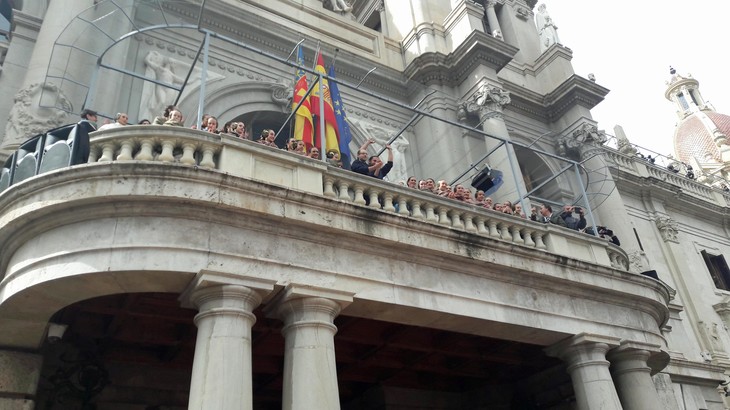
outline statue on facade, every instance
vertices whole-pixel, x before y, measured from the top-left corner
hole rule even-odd
[[[352,6],[344,0],[323,0],[323,6],[335,12],[344,14],[348,13],[352,10]]]
[[[184,73],[182,67],[177,67],[174,60],[155,51],[151,51],[145,56],[144,61],[146,68],[146,75],[153,78],[157,81],[176,86],[181,86],[184,82]],[[171,88],[156,84],[146,82],[143,88],[140,114],[140,118],[153,118],[166,106],[174,103],[177,91]]]
[[[560,43],[557,32],[557,27],[547,12],[545,4],[541,4],[538,8],[538,12],[536,16],[536,22],[537,28],[540,38],[541,52],[545,51],[554,44]]]

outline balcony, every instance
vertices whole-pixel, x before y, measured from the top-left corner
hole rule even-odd
[[[181,292],[198,272],[211,271],[275,281],[280,286],[293,283],[348,292],[356,296],[346,314],[545,345],[585,331],[665,345],[659,329],[668,319],[669,290],[658,281],[628,272],[628,258],[623,249],[588,235],[479,208],[327,166],[321,162],[247,141],[185,128],[160,126],[130,126],[92,133],[89,164],[60,168],[16,183],[0,194],[0,272],[0,325],[15,327],[16,331],[6,332],[0,343],[7,346],[34,347],[27,340],[40,340],[49,317],[63,306],[92,297],[127,292]],[[62,282],[66,292],[53,291]]]

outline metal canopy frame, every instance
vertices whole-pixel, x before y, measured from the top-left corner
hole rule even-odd
[[[437,116],[418,107],[437,90],[420,85],[424,97],[414,106],[389,98],[376,92],[360,88],[363,81],[374,69],[370,69],[357,84],[334,78],[289,60],[293,52],[284,58],[208,29],[201,26],[207,0],[201,0],[198,9],[198,19],[195,24],[185,21],[178,21],[178,17],[165,12],[166,5],[178,4],[190,7],[195,2],[183,0],[103,0],[80,14],[67,27],[54,44],[54,48],[47,72],[46,83],[61,79],[62,86],[67,83],[86,90],[81,108],[90,107],[93,103],[101,69],[113,71],[177,91],[176,105],[178,102],[202,53],[201,81],[199,92],[197,124],[200,128],[200,119],[205,109],[205,88],[211,39],[216,39],[262,56],[274,62],[303,71],[313,76],[313,82],[307,92],[307,96],[317,84],[321,87],[324,80],[336,82],[340,86],[399,108],[413,113],[412,118],[388,139],[390,144],[420,117],[429,118],[495,141],[499,144],[475,163],[457,179],[461,178],[487,159],[497,149],[505,145],[511,153],[507,155],[516,187],[520,186],[518,178],[521,173],[515,162],[514,147],[527,149],[539,155],[568,164],[557,173],[528,193],[517,192],[518,198],[515,202],[522,202],[538,189],[561,176],[566,170],[573,168],[581,192],[574,202],[583,201],[595,226],[586,188],[590,183],[588,170],[584,166],[585,161],[579,162],[533,147],[538,140],[549,133],[545,133],[528,145],[487,133],[476,126],[471,126]],[[204,35],[182,86],[166,83],[105,62],[103,58],[121,42],[137,34],[171,29],[195,30]],[[94,67],[88,86],[68,74],[68,63],[62,76],[51,73],[55,57],[65,57],[64,49],[75,51],[94,59]],[[132,17],[140,6],[159,13],[158,19],[160,23],[142,27]],[[94,50],[83,46],[89,43],[83,36],[89,27],[103,33],[108,40],[104,47]],[[115,17],[130,25],[133,29],[117,35],[106,32],[102,23],[112,21]],[[41,106],[55,108],[71,113],[67,108],[58,104],[42,105],[45,100],[42,95]],[[300,106],[296,106],[285,122],[289,122]],[[294,45],[294,49],[305,41],[301,40]],[[110,118],[111,114],[99,113]],[[79,27],[83,22],[87,27]],[[523,209],[528,209],[523,202]]]

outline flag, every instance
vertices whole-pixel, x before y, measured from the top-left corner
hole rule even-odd
[[[322,85],[323,87],[323,95],[319,96],[319,83],[314,89],[311,94],[311,103],[312,113],[318,117],[314,122],[314,126],[315,134],[314,138],[316,147],[321,144],[320,139],[319,122],[319,116],[323,114],[325,122],[325,128],[326,146],[323,150],[320,146],[321,152],[327,152],[331,150],[339,152],[338,131],[336,118],[330,92],[330,88],[327,79],[323,79]],[[326,74],[322,55],[321,51],[317,56],[315,72],[319,73]],[[324,113],[319,113],[320,107],[319,98],[324,99]]]
[[[308,84],[306,74],[301,68],[297,68],[294,92],[292,109],[295,109],[299,102],[304,99],[304,101],[297,111],[295,115],[294,131],[293,136],[295,139],[304,141],[308,148],[313,145],[313,130],[314,130],[310,96],[304,97],[308,89]],[[303,51],[300,44],[298,47],[297,62],[300,66],[304,66],[304,58]]]
[[[351,135],[351,131],[346,119],[345,108],[339,92],[337,82],[330,83],[331,98],[334,106],[334,112],[339,133],[339,146],[340,156],[344,169],[350,169],[351,155],[349,145],[352,139]],[[329,69],[329,73],[330,79],[335,77],[334,63]]]

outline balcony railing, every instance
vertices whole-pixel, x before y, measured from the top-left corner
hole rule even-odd
[[[623,249],[593,236],[553,225],[547,225],[385,182],[327,165],[323,162],[230,136],[213,134],[188,128],[164,126],[128,126],[91,133],[89,163],[99,163],[117,161],[151,161],[213,170],[235,176],[277,185],[321,196],[378,212],[383,212],[477,235],[518,246],[531,248],[602,265],[625,271],[629,270],[629,258]]]

